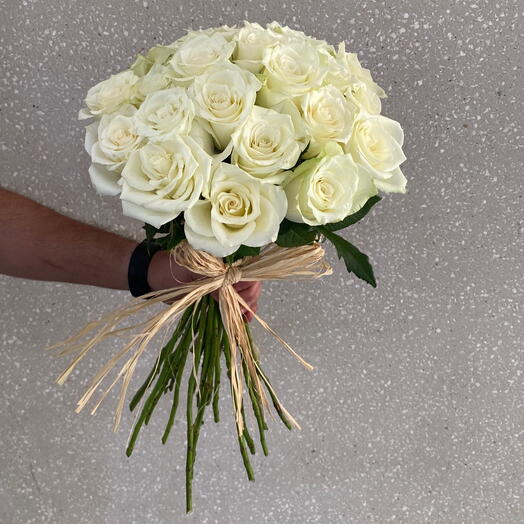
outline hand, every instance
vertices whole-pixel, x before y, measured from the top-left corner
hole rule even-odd
[[[246,311],[244,307],[241,307],[242,311],[247,322],[251,322],[253,319],[253,313],[256,313],[258,308],[258,302],[261,292],[262,285],[260,281],[253,282],[249,281],[240,281],[233,286],[245,302],[248,304],[252,311]],[[218,290],[212,293],[213,298],[218,301]]]
[[[192,272],[185,268],[175,264],[167,251],[159,251],[153,257],[149,266],[148,279],[150,287],[154,290],[158,290],[171,288],[184,283],[188,283],[202,278],[202,276]],[[258,299],[261,293],[261,282],[254,282],[240,281],[233,286],[254,313],[258,308]],[[249,322],[253,319],[253,313],[242,308],[245,319]],[[214,300],[218,300],[218,290],[212,293]]]

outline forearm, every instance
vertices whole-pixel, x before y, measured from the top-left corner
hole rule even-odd
[[[127,277],[130,257],[137,244],[133,241],[64,216],[29,199],[0,188],[0,274],[29,279],[75,283],[117,289],[128,289]],[[159,251],[152,257],[147,276],[148,282],[153,291],[174,287],[201,277],[180,266],[176,265],[167,251]],[[235,287],[254,312],[260,293],[260,283],[250,282],[238,282]],[[247,320],[251,320],[251,313],[246,313]]]
[[[136,242],[71,219],[19,195],[0,189],[0,228],[2,239],[0,250],[0,273],[29,279],[66,282],[91,285],[117,289],[127,289],[127,270],[130,256],[135,246]]]

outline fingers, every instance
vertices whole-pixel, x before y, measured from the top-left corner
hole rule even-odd
[[[245,301],[251,310],[251,311],[243,309],[244,316],[247,322],[251,322],[254,318],[253,313],[257,312],[258,306],[258,299],[261,293],[261,282],[239,282],[235,287],[235,288],[244,301]],[[241,288],[243,289],[237,289],[242,286],[238,284],[250,284],[247,286]]]
[[[260,295],[261,291],[261,282],[240,282],[234,285],[235,289],[250,306],[255,303],[258,299]]]
[[[246,289],[248,289],[257,284],[260,284],[260,282],[245,281],[241,281],[235,284],[234,283],[234,287],[237,292],[240,292]]]
[[[261,284],[258,282],[256,282],[251,285],[241,290],[236,290],[242,298],[249,306],[252,310],[256,305],[261,292]]]
[[[253,312],[256,312],[258,308],[258,300],[260,296],[262,287],[261,282],[255,282],[241,281],[234,285],[235,289]],[[244,307],[241,308],[246,321],[250,322],[254,318],[252,313]],[[218,300],[218,291],[212,293],[214,300]]]
[[[258,303],[255,303],[251,308],[252,311],[245,311],[244,313],[244,317],[247,322],[251,322],[252,321],[254,317],[254,313],[256,313],[258,309]]]
[[[251,307],[255,305],[261,293],[261,282],[240,282],[234,285],[234,287],[237,292],[247,304]],[[212,293],[212,296],[218,301],[218,290]]]

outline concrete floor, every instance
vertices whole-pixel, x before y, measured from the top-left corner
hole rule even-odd
[[[131,418],[117,436],[110,433],[113,403],[109,402],[96,417],[73,414],[73,407],[88,378],[112,348],[101,348],[63,389],[52,382],[65,363],[45,356],[43,348],[127,299],[127,294],[84,287],[0,278],[0,522],[5,523],[334,523],[524,523],[522,295],[523,256],[522,229],[523,100],[522,3],[516,0],[438,1],[409,0],[236,2],[95,0],[88,1],[1,0],[1,184],[69,215],[127,235],[138,235],[138,225],[122,217],[117,201],[100,199],[89,186],[82,126],[75,118],[87,88],[129,62],[137,51],[181,37],[183,28],[276,19],[333,42],[346,40],[388,92],[384,113],[400,121],[406,131],[408,195],[386,197],[369,219],[352,229],[350,236],[373,260],[380,286],[375,290],[348,276],[330,251],[336,274],[319,282],[266,285],[261,313],[316,369],[309,374],[257,329],[266,367],[287,405],[303,426],[302,432],[289,432],[275,421],[269,433],[270,457],[255,456],[256,483],[247,483],[237,450],[227,397],[222,404],[223,422],[206,424],[201,440],[195,483],[195,513],[183,516],[184,423],[177,423],[174,441],[163,448],[159,441],[164,418],[158,415],[140,440],[136,454],[129,460],[123,455]]]

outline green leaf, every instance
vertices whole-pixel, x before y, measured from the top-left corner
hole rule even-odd
[[[276,244],[282,247],[295,247],[310,244],[316,239],[317,235],[316,231],[306,224],[301,223],[297,223],[284,219],[281,224],[278,236],[276,242]]]
[[[171,233],[173,232],[173,228],[176,227],[176,222],[174,221],[169,221],[171,222],[167,222],[160,226],[160,227],[158,230],[159,233]]]
[[[165,241],[165,245],[164,249],[169,250],[174,249],[181,241],[185,239],[185,234],[183,228],[177,227],[174,232],[171,233],[165,237],[162,238],[166,239]]]
[[[237,250],[236,252],[232,254],[233,260],[237,260],[244,257],[251,256],[255,256],[259,254],[262,248],[258,247],[251,247],[243,245],[241,245]]]
[[[153,241],[153,240],[155,236],[158,231],[158,229],[153,226],[149,224],[145,223],[143,227],[144,231],[145,229],[146,238],[149,242]]]
[[[340,222],[330,224],[326,224],[324,227],[330,231],[336,231],[347,227],[356,223],[362,219],[371,210],[373,206],[381,200],[381,196],[375,195],[368,199],[362,208],[358,211],[348,216]]]
[[[348,272],[352,272],[358,277],[369,283],[371,286],[376,287],[376,281],[374,276],[372,267],[367,256],[361,252],[352,244],[340,236],[330,231],[324,227],[322,226],[317,228],[334,246],[337,252],[338,257],[344,260]]]
[[[183,240],[185,239],[184,229],[182,224],[175,221],[171,221],[158,228],[146,223],[143,227],[145,231],[148,242],[153,242],[160,245],[163,250],[171,250]],[[163,236],[156,236],[161,235]]]

